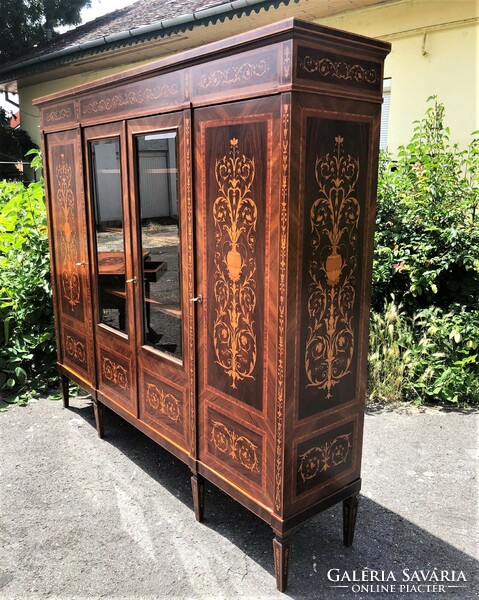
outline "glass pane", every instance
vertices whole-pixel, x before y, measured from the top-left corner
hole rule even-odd
[[[167,132],[136,136],[136,151],[138,182],[138,191],[141,220],[141,240],[143,259],[143,304],[144,342],[178,358],[182,358],[180,263],[179,254],[180,246],[177,169],[176,132]]]
[[[127,315],[127,306],[125,284],[125,260],[124,225],[121,190],[120,155],[119,139],[98,140],[90,143],[92,170],[92,182],[95,214],[96,243],[98,267],[98,293],[100,304],[100,321],[114,328],[124,332],[128,332]]]

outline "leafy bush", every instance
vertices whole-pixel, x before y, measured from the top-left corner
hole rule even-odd
[[[55,356],[54,333],[48,250],[48,243],[43,186],[43,180],[26,186],[21,183],[0,182],[0,393],[5,400],[22,403],[36,393],[49,387],[55,374]],[[41,165],[38,151],[34,151],[35,155],[32,165],[37,168]]]
[[[375,371],[379,368],[376,362],[382,351],[378,345],[384,343],[379,334],[374,332],[393,310],[399,315],[400,323],[396,322],[395,343],[410,350],[409,361],[403,368],[403,379],[397,390],[398,399],[413,399],[417,402],[430,401],[462,403],[479,402],[479,374],[477,349],[479,341],[479,138],[474,138],[468,148],[462,151],[449,144],[449,129],[444,126],[444,107],[433,97],[424,119],[417,122],[410,144],[399,148],[396,161],[387,152],[380,159],[372,303],[370,373],[370,392],[376,398],[386,398],[389,394],[388,389],[378,392]],[[401,308],[386,302],[392,296]]]

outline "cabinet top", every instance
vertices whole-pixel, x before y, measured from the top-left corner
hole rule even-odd
[[[40,107],[42,129],[61,129],[92,120],[99,121],[101,116],[119,118],[123,114],[141,114],[150,114],[149,100],[158,109],[206,104],[295,89],[381,101],[384,57],[390,52],[390,43],[291,18],[209,44],[160,59],[154,62],[63,91],[36,99],[33,103]]]

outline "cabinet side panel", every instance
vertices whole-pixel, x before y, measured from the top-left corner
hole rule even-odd
[[[293,145],[299,157],[294,167],[299,180],[299,197],[290,215],[290,253],[289,268],[291,299],[288,317],[289,332],[293,323],[296,334],[289,354],[288,381],[292,402],[288,405],[285,478],[288,482],[285,497],[285,516],[289,519],[359,480],[362,447],[371,270],[377,172],[379,122],[380,110],[376,104],[336,98],[325,98],[310,94],[298,94],[293,101]]]

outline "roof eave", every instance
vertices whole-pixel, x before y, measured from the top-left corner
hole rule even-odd
[[[72,61],[118,48],[138,44],[160,38],[168,37],[175,34],[189,31],[198,26],[204,26],[217,23],[219,21],[224,22],[227,18],[231,19],[235,16],[249,15],[252,11],[257,12],[263,9],[267,10],[271,7],[277,8],[282,4],[287,5],[292,2],[296,3],[300,0],[236,0],[213,7],[200,10],[173,18],[166,19],[144,26],[105,36],[80,44],[73,45],[54,52],[33,58],[0,70],[0,83],[5,83],[27,76],[33,72],[50,69],[55,66],[68,63]]]

